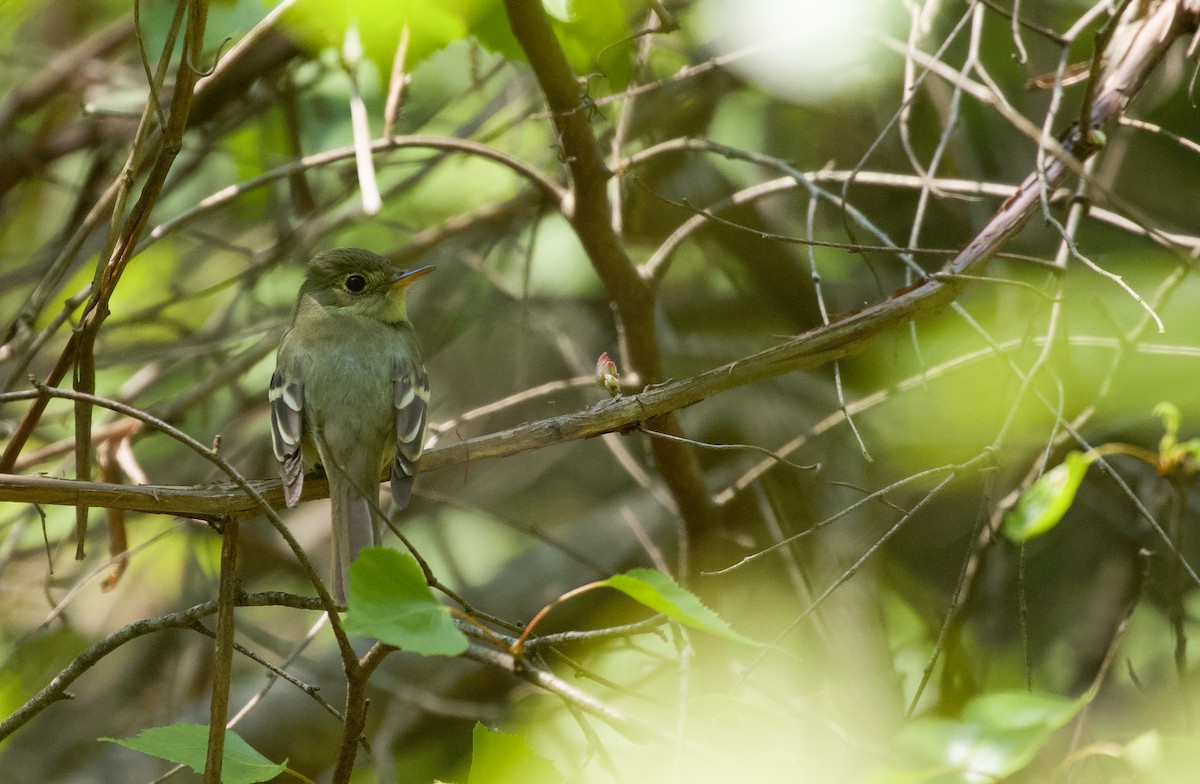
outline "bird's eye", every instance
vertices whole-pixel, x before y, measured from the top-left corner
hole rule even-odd
[[[344,282],[344,288],[349,292],[355,294],[360,293],[366,288],[366,279],[360,275],[354,274],[347,277]]]

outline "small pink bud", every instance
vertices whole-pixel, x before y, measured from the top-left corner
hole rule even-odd
[[[603,352],[598,358],[596,368],[596,380],[599,385],[607,390],[611,396],[615,397],[620,395],[620,387],[619,376],[615,362],[609,358],[607,352]]]

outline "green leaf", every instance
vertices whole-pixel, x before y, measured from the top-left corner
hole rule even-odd
[[[995,731],[988,733],[977,725],[938,718],[918,720],[901,731],[898,740],[901,755],[911,762],[919,762],[924,770],[938,773],[936,781],[995,781],[1011,774],[1026,766],[1047,739],[1032,731]]]
[[[410,68],[453,41],[463,38],[467,35],[466,21],[459,2],[423,0],[418,2],[397,3],[392,0],[300,0],[283,15],[283,24],[302,46],[312,51],[331,49],[340,52],[348,29],[353,25],[357,29],[366,58],[374,62],[384,81],[390,72],[402,30],[406,27],[410,30],[406,66]]]
[[[1127,743],[1119,753],[1119,757],[1131,765],[1139,774],[1135,780],[1140,784],[1177,784],[1194,780],[1196,771],[1200,769],[1200,742],[1191,737],[1164,736],[1156,729],[1142,734]]]
[[[474,728],[472,736],[473,743],[472,760],[467,784],[559,784],[564,779],[551,762],[533,751],[524,737],[492,731],[478,722]]]
[[[620,591],[641,604],[685,625],[732,641],[754,645],[759,644],[733,630],[723,618],[702,603],[698,597],[678,585],[670,576],[653,569],[634,569],[620,575],[615,575],[598,584]]]
[[[912,722],[902,730],[897,739],[897,751],[910,765],[944,774],[948,772],[955,773],[954,780],[969,781],[989,781],[1004,778],[1026,767],[1055,732],[1073,718],[1088,699],[1070,699],[1043,693],[1003,692],[981,696],[969,703],[959,721],[942,718],[926,718]]]
[[[177,764],[185,765],[201,775],[205,767],[209,729],[206,725],[180,723],[161,727],[150,728],[129,739],[100,738],[101,741],[116,743],[130,749]],[[252,784],[269,781],[285,771],[287,761],[277,764],[263,756],[232,730],[226,730],[221,777],[222,784]]]
[[[347,612],[342,623],[348,633],[370,636],[401,649],[425,655],[457,656],[467,649],[468,639],[455,627],[449,608],[437,601],[415,559],[406,553],[380,547],[371,547],[362,550],[350,569],[350,587]]]
[[[523,51],[513,33],[502,3],[491,0],[462,0],[470,34],[485,48],[510,60],[521,61],[526,59]]]
[[[1181,425],[1181,412],[1177,406],[1169,402],[1161,402],[1153,408],[1154,415],[1159,417],[1163,421],[1164,435],[1160,438],[1159,453],[1165,455],[1175,446]]]
[[[1073,502],[1079,486],[1093,458],[1073,450],[1066,457],[1063,463],[1047,471],[1021,495],[1013,509],[1004,518],[1004,533],[1014,543],[1023,543],[1052,529],[1062,518]]]
[[[1042,727],[1053,730],[1062,726],[1077,714],[1087,700],[1065,698],[1054,694],[1039,692],[1014,691],[985,694],[973,700],[964,709],[962,718],[966,721],[978,724],[988,729],[1010,730]]]
[[[382,79],[389,74],[402,30],[407,27],[409,36],[406,65],[409,69],[454,41],[473,35],[486,47],[510,59],[525,60],[524,54],[512,33],[503,5],[495,0],[411,0],[402,4],[391,0],[300,0],[283,15],[283,24],[302,46],[312,52],[327,50],[340,52],[351,25],[358,31],[366,58],[374,62]],[[543,5],[569,63],[579,75],[600,74],[605,78],[596,89],[614,91],[626,88],[632,74],[636,42],[632,37],[625,5],[619,0],[544,0]]]
[[[556,18],[553,26],[568,60],[580,77],[598,73],[604,80],[594,88],[605,92],[623,90],[628,84],[633,72],[633,57],[636,52],[636,41],[632,39],[624,8],[620,0],[589,0],[585,2],[572,2],[562,3],[565,16]]]
[[[633,60],[637,45],[629,27],[626,6],[619,0],[543,0],[543,7],[549,17],[558,41],[577,76],[600,74],[603,79],[588,82],[591,93],[619,91],[627,86],[633,73]],[[490,0],[460,0],[463,4],[471,33],[487,48],[510,59],[525,60],[525,55],[517,43],[501,3]],[[639,9],[644,3],[634,3]]]

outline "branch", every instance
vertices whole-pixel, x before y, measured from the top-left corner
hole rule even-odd
[[[573,705],[599,718],[632,737],[649,738],[665,741],[671,740],[669,736],[657,727],[626,714],[567,682],[548,670],[530,667],[525,661],[520,662],[510,654],[487,647],[473,644],[461,656],[508,671],[515,676],[557,695],[569,705]]]
[[[15,120],[40,108],[52,99],[76,90],[86,81],[87,67],[92,61],[111,55],[117,49],[128,44],[133,37],[134,30],[128,19],[122,18],[60,54],[37,69],[32,78],[14,88],[0,109],[0,134],[6,134]]]
[[[175,19],[186,9],[187,21],[167,122],[160,137],[148,147],[154,150],[152,163],[139,195],[128,216],[122,219],[126,189],[120,189],[109,239],[97,267],[88,304],[79,329],[72,334],[55,369],[65,371],[70,364],[74,364],[73,388],[85,394],[95,393],[94,346],[102,324],[109,314],[108,304],[158,201],[175,159],[181,149],[191,105],[192,92],[199,74],[193,66],[203,49],[207,15],[207,0],[180,0]],[[82,480],[91,478],[91,402],[80,398],[75,406],[76,470]],[[76,559],[83,560],[88,507],[79,505],[76,509]],[[130,171],[151,121],[149,104],[143,115],[130,156]],[[174,36],[172,31],[160,61],[159,77],[164,77]],[[30,422],[36,423],[36,407],[22,424],[25,433]],[[47,380],[52,386],[59,383],[61,377]],[[13,448],[20,449],[20,441],[14,437]],[[5,455],[6,463],[10,461],[11,448]]]
[[[319,167],[354,158],[356,149],[351,145],[308,155],[270,170],[248,180],[225,187],[200,200],[196,205],[154,228],[136,250],[139,254],[166,235],[183,227],[216,208],[232,201],[247,192]],[[378,139],[371,142],[370,148],[373,153],[384,153],[395,149],[416,148],[460,152],[484,158],[506,167],[527,180],[556,204],[562,204],[566,195],[566,190],[520,160],[502,151],[474,141],[449,137],[412,135]]]
[[[219,605],[215,599],[179,612],[134,622],[108,635],[82,652],[43,688],[16,711],[0,723],[0,740],[4,739],[55,701],[73,698],[66,690],[76,679],[107,655],[126,643],[151,633],[176,628],[189,628],[199,620],[216,612]],[[245,594],[238,597],[238,606],[285,606],[316,610],[323,609],[318,601],[272,592],[267,593]]]
[[[612,173],[604,162],[591,125],[593,103],[585,97],[539,0],[505,0],[505,8],[514,34],[527,57],[548,104],[554,129],[572,180],[572,202],[563,209],[616,309],[624,357],[643,384],[654,384],[663,381],[662,359],[654,322],[654,292],[627,253],[612,224],[607,182]],[[711,513],[697,455],[689,446],[659,439],[650,445],[657,469],[670,489],[688,531],[705,528]],[[656,430],[680,437],[684,434],[669,409],[662,420],[648,423]],[[686,579],[686,539],[680,539],[680,573]]]
[[[240,519],[235,515],[227,518],[223,529],[219,581],[217,621],[214,636],[213,665],[210,703],[209,730],[204,776],[205,784],[220,784],[225,748],[225,733],[232,680],[232,664],[235,642],[235,607],[238,599],[237,562]]]

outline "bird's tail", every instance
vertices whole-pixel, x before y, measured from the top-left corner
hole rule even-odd
[[[347,478],[330,475],[330,486],[333,552],[332,559],[331,586],[334,599],[341,604],[345,602],[348,590],[349,568],[361,549],[377,543],[376,530],[371,507],[368,501]]]

